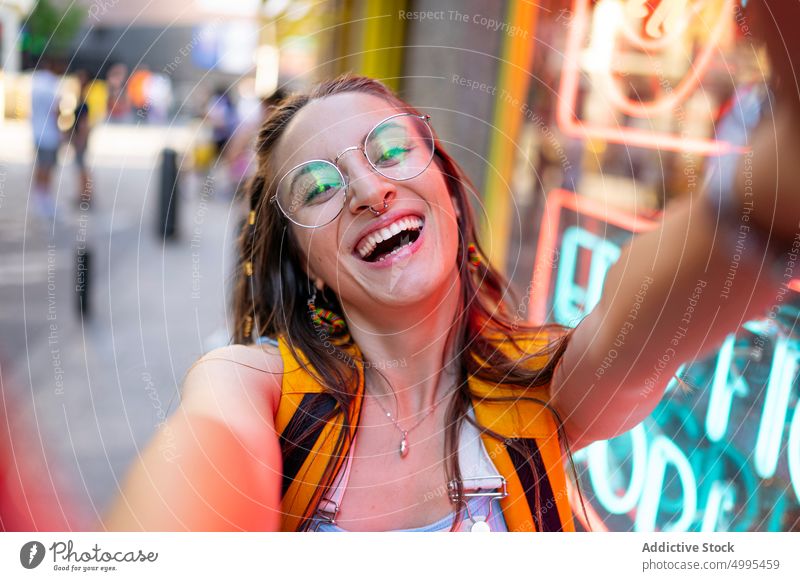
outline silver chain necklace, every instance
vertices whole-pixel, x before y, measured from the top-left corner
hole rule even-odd
[[[429,416],[433,413],[438,406],[451,393],[449,392],[444,396],[430,405],[422,417],[409,429],[403,429],[398,422],[386,408],[381,403],[374,395],[370,394],[384,413],[392,422],[401,434],[401,439],[399,447],[399,454],[401,458],[406,458],[410,450],[408,435],[415,429]]]
[[[431,405],[421,419],[416,422],[412,427],[406,430],[403,429],[389,411],[373,396],[376,402],[393,424],[400,432],[402,436],[399,448],[399,453],[401,458],[407,457],[410,449],[410,445],[408,441],[408,434],[420,425],[436,408],[441,400],[438,401]]]

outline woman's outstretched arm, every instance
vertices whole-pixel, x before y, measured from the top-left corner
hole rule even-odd
[[[795,156],[800,147],[800,107],[790,57],[799,63],[798,42],[770,50],[772,69],[782,81],[776,91],[777,103],[751,137],[752,153],[740,158],[729,194],[733,210],[720,216],[713,206],[696,197],[668,205],[661,227],[634,239],[608,273],[600,303],[577,327],[555,374],[552,387],[553,403],[561,414],[574,450],[599,439],[612,437],[632,428],[651,413],[680,364],[705,355],[750,318],[764,317],[776,302],[781,287],[800,274],[800,263],[790,256],[800,250],[800,167]],[[768,237],[777,253],[791,253],[780,260],[766,252],[762,239]],[[787,17],[761,22],[764,31],[793,20]],[[799,11],[787,3],[774,10]]]
[[[274,414],[280,393],[281,361],[278,354],[238,345],[214,351],[195,364],[186,377],[181,405],[162,427],[134,464],[104,522],[107,530],[182,531],[274,531],[279,529],[281,458],[277,435],[274,430]]]
[[[640,236],[624,250],[619,261],[609,272],[600,303],[577,327],[559,364],[552,385],[552,402],[561,414],[572,449],[578,449],[596,440],[609,438],[628,430],[647,417],[660,400],[668,383],[682,363],[695,359],[722,343],[726,335],[751,318],[764,315],[776,296],[776,278],[766,275],[770,265],[743,259],[738,265],[732,286],[723,299],[721,293],[728,275],[732,248],[714,243],[714,217],[699,204],[683,201],[667,209],[663,225],[657,230]]]

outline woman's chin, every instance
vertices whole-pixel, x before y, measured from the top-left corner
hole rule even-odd
[[[371,286],[365,289],[374,302],[390,309],[412,308],[433,301],[437,304],[443,295],[457,283],[452,273],[445,274],[448,270],[442,264],[438,269],[429,264],[422,268],[410,264],[405,268],[396,268],[387,273],[385,279],[380,281],[375,280]]]

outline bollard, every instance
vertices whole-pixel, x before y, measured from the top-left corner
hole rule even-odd
[[[90,311],[90,250],[84,245],[77,247],[76,254],[76,274],[75,285],[78,315],[84,318],[88,318]]]
[[[161,165],[160,178],[158,226],[157,234],[165,240],[172,239],[177,235],[176,226],[179,193],[178,182],[178,175],[177,152],[170,148],[165,148],[161,154]]]

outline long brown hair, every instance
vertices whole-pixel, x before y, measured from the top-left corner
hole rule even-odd
[[[275,147],[288,123],[300,109],[313,100],[348,92],[364,93],[379,97],[402,112],[420,114],[378,81],[370,78],[345,75],[316,85],[309,93],[293,95],[279,103],[260,129],[257,142],[257,172],[249,187],[250,219],[240,238],[240,269],[233,297],[234,343],[249,344],[261,336],[284,336],[297,361],[302,361],[299,350],[311,366],[306,366],[338,404],[319,415],[318,422],[329,422],[353,406],[358,372],[345,345],[334,345],[320,340],[319,333],[310,320],[306,304],[312,292],[312,284],[303,268],[300,252],[287,221],[278,208],[269,202],[280,178],[272,164]],[[570,336],[570,330],[559,325],[529,326],[508,306],[512,298],[505,280],[484,258],[477,266],[470,266],[468,247],[471,243],[481,255],[469,194],[476,192],[468,179],[436,138],[434,161],[445,178],[449,192],[457,209],[459,236],[457,262],[461,280],[459,313],[450,331],[448,343],[459,360],[459,386],[447,409],[445,443],[447,477],[460,483],[461,475],[457,454],[460,429],[465,420],[501,441],[502,436],[476,423],[468,414],[472,396],[467,378],[474,376],[488,382],[519,387],[519,397],[491,397],[492,401],[534,400],[548,407],[547,402],[531,396],[529,389],[549,384]],[[545,333],[550,339],[543,350],[514,358],[498,348],[498,339],[517,345],[515,338]],[[345,423],[322,482],[331,483],[336,458],[340,458],[350,436],[345,412]],[[283,434],[283,456],[300,446],[310,447],[309,434],[316,433],[313,426],[301,434]],[[530,452],[514,441],[506,442],[525,458],[538,484],[540,476]],[[324,306],[342,314],[341,308],[335,296],[326,295]],[[553,409],[562,443],[566,444],[561,421]],[[535,511],[541,523],[542,510],[537,490]],[[460,521],[463,506],[459,503],[452,530]],[[545,356],[546,364],[531,366],[531,361]]]

